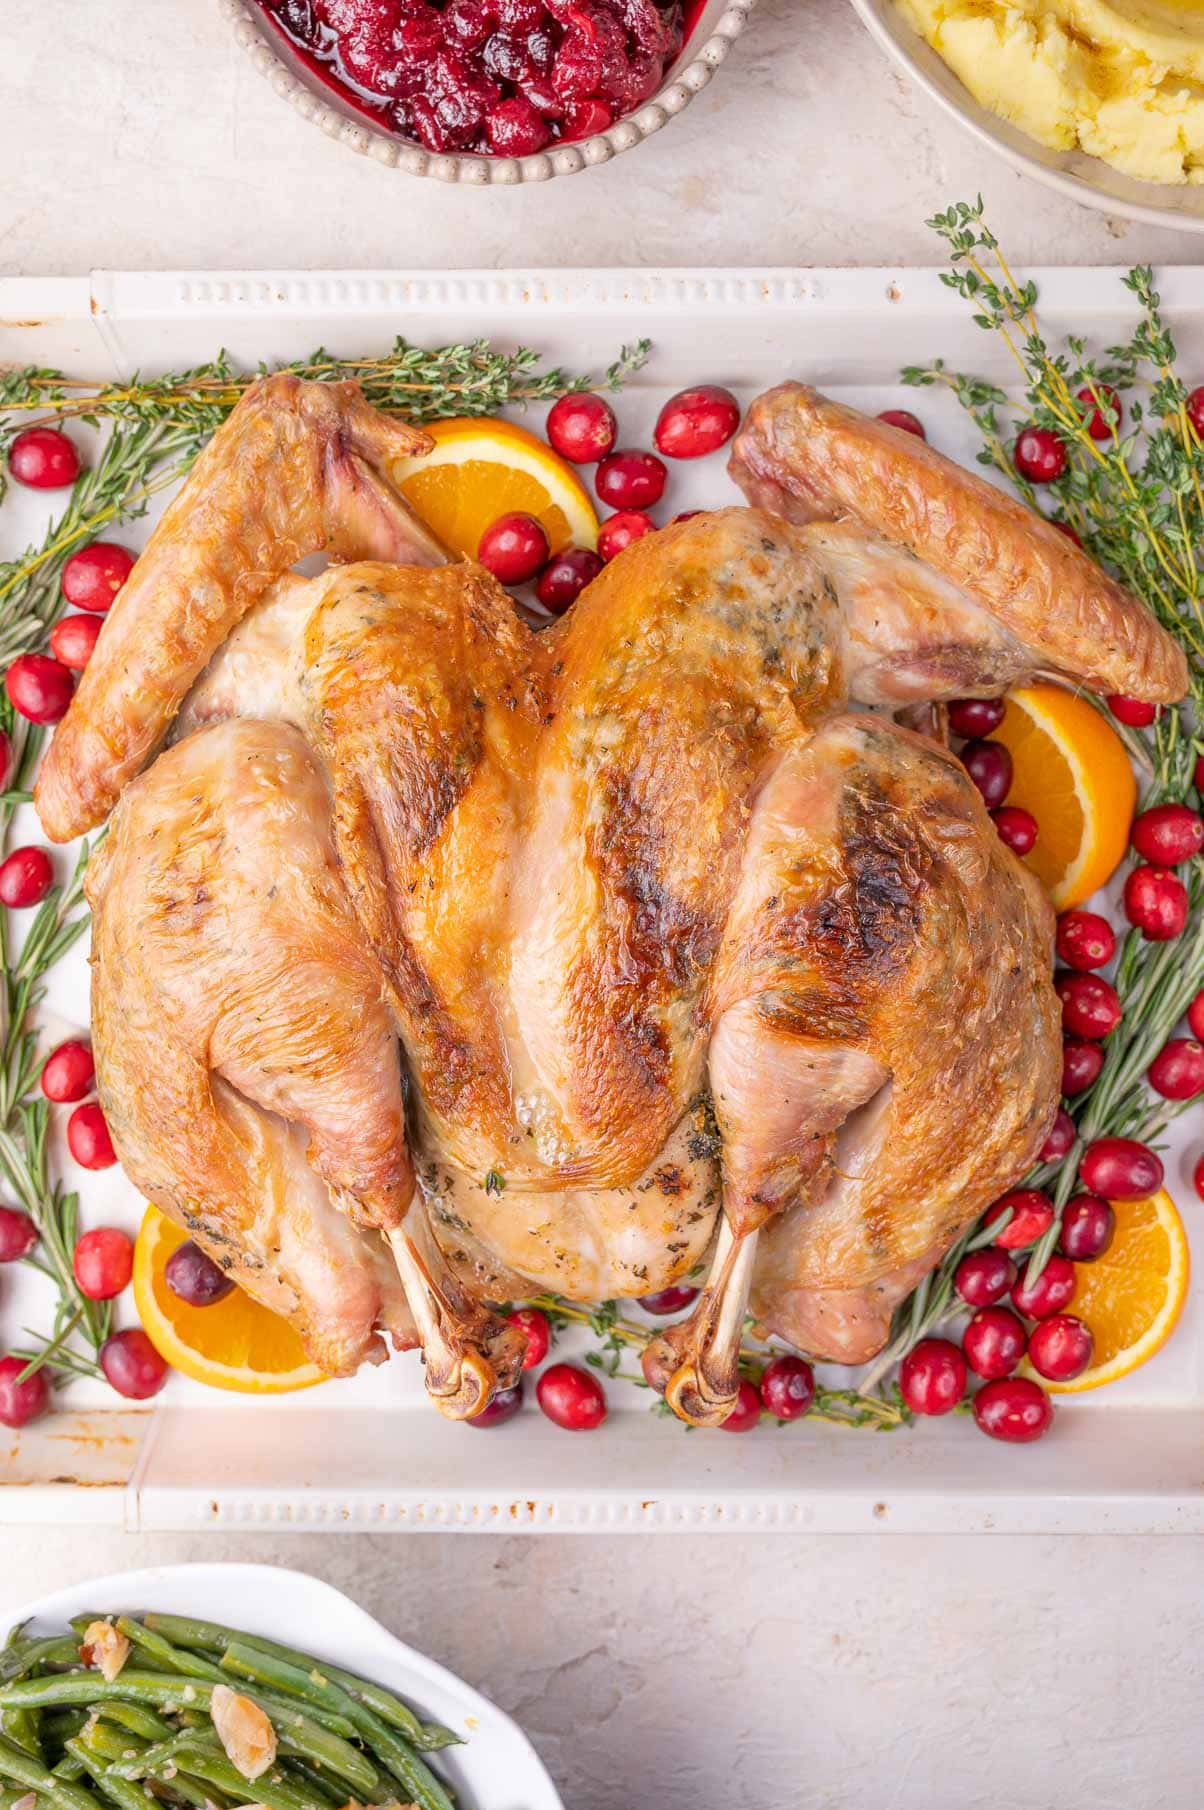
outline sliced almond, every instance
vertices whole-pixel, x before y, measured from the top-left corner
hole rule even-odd
[[[98,1669],[106,1682],[114,1682],[125,1664],[131,1649],[129,1640],[108,1620],[96,1620],[87,1626],[80,1649],[80,1655],[85,1665]]]
[[[263,1710],[251,1699],[221,1684],[213,1686],[210,1709],[213,1724],[228,1758],[245,1779],[254,1780],[270,1768],[276,1759],[277,1739],[272,1723]]]
[[[36,1810],[38,1799],[36,1793],[29,1792],[15,1800],[12,1806],[12,1810]]]

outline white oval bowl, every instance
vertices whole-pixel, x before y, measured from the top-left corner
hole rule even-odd
[[[274,1565],[201,1563],[139,1569],[85,1582],[24,1605],[0,1600],[0,1615],[7,1615],[0,1638],[10,1624],[32,1619],[38,1632],[62,1632],[64,1623],[80,1613],[163,1612],[224,1623],[307,1651],[383,1685],[406,1701],[426,1720],[439,1722],[464,1737],[464,1744],[437,1755],[436,1768],[455,1791],[461,1810],[564,1810],[563,1803],[529,1740],[511,1719],[456,1676],[402,1643],[342,1593],[308,1574]]]
[[[948,114],[1015,168],[1087,207],[1151,224],[1197,233],[1204,232],[1204,186],[1155,184],[1137,181],[1083,151],[1061,152],[1044,147],[978,103],[935,51],[912,29],[893,0],[851,0],[854,7],[873,38],[895,63]]]
[[[757,0],[708,0],[684,49],[668,71],[662,87],[638,108],[597,135],[522,158],[493,157],[470,153],[435,153],[386,131],[355,111],[313,75],[270,26],[253,0],[219,0],[220,9],[231,20],[236,38],[277,92],[331,137],[355,151],[409,174],[478,186],[496,183],[508,186],[577,173],[632,149],[667,125],[713,77],[744,28]]]

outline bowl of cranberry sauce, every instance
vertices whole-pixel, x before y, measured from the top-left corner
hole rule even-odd
[[[412,173],[471,183],[510,183],[578,172],[633,147],[668,123],[711,80],[757,0],[221,0],[239,38],[280,93],[330,134],[357,150]]]

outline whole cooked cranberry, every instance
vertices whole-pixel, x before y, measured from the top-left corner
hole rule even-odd
[[[136,559],[127,549],[115,543],[99,541],[83,547],[69,557],[63,568],[61,586],[64,597],[76,609],[102,614],[107,612],[133,568]]]
[[[975,1420],[980,1430],[992,1437],[1008,1443],[1030,1443],[1042,1437],[1053,1423],[1054,1410],[1047,1394],[1031,1378],[1009,1377],[987,1383],[975,1396],[973,1405]]]
[[[1110,711],[1117,720],[1128,727],[1143,728],[1151,725],[1159,713],[1158,707],[1145,701],[1120,694],[1109,694],[1105,699]]]
[[[1080,1175],[1086,1189],[1108,1200],[1140,1199],[1151,1195],[1161,1188],[1164,1177],[1164,1166],[1156,1153],[1135,1140],[1118,1137],[1103,1137],[1089,1144],[1080,1162]]]
[[[169,1366],[140,1327],[112,1334],[101,1347],[99,1355],[100,1366],[108,1382],[124,1398],[139,1400],[148,1399],[159,1392],[167,1381]]]
[[[31,845],[14,850],[0,865],[0,903],[11,909],[27,909],[39,904],[46,896],[54,883],[54,871],[49,854],[41,846]]]
[[[1093,1336],[1089,1328],[1077,1317],[1066,1314],[1057,1314],[1043,1320],[1029,1335],[1028,1357],[1034,1369],[1048,1380],[1060,1382],[1070,1381],[1082,1374],[1091,1364],[1094,1348]]]
[[[543,21],[545,12],[543,0],[494,0],[494,8],[499,24],[509,30],[516,32],[528,31],[538,28]]]
[[[512,512],[496,519],[483,533],[478,548],[478,561],[504,585],[518,585],[532,579],[547,562],[550,551],[547,535],[540,522],[528,513]]]
[[[595,487],[600,498],[614,510],[645,510],[656,504],[663,495],[667,478],[666,467],[656,455],[639,449],[619,449],[608,455],[600,464],[595,479]]]
[[[889,409],[879,412],[877,419],[900,430],[926,441],[926,432],[922,423],[913,412],[903,409]]]
[[[694,459],[717,451],[734,436],[740,421],[740,407],[734,395],[727,389],[714,385],[703,385],[678,392],[662,406],[654,431],[654,443],[662,456],[680,459]]]
[[[92,1088],[95,1072],[94,1060],[90,1043],[80,1039],[72,1039],[61,1044],[48,1056],[41,1073],[41,1085],[43,1093],[48,1100],[58,1103],[75,1103],[83,1099]]]
[[[507,1317],[507,1322],[522,1331],[526,1339],[526,1345],[521,1368],[525,1371],[537,1367],[547,1355],[551,1342],[551,1326],[546,1314],[534,1307],[524,1307],[512,1311]]]
[[[640,1306],[647,1312],[654,1315],[667,1315],[677,1313],[692,1305],[700,1291],[695,1287],[687,1285],[673,1285],[647,1295],[636,1298]]]
[[[1003,698],[970,698],[954,700],[947,706],[949,725],[953,733],[968,740],[977,740],[989,737],[1003,721],[1007,709]]]
[[[1011,1299],[1015,1307],[1028,1319],[1042,1319],[1053,1313],[1060,1313],[1069,1305],[1076,1291],[1076,1275],[1074,1263],[1065,1257],[1055,1254],[1050,1256],[1039,1276],[1030,1284],[1026,1273],[1022,1273],[1011,1290]]]
[[[545,430],[550,444],[561,457],[575,464],[594,463],[606,457],[613,449],[617,434],[617,424],[613,411],[603,398],[592,392],[565,395],[554,404],[547,418]]]
[[[603,563],[597,554],[589,550],[571,546],[555,555],[540,575],[536,588],[538,599],[552,613],[561,614],[573,604],[581,592],[602,569]]]
[[[1098,974],[1075,971],[1059,971],[1054,978],[1054,988],[1061,1002],[1063,1031],[1071,1037],[1098,1041],[1108,1037],[1117,1027],[1123,1018],[1123,1009],[1115,988]]]
[[[1147,941],[1172,941],[1181,935],[1186,926],[1189,909],[1188,892],[1180,879],[1166,868],[1145,865],[1133,869],[1125,880],[1123,899],[1125,915]]]
[[[1109,1249],[1115,1233],[1116,1219],[1114,1211],[1107,1201],[1096,1195],[1079,1194],[1069,1201],[1063,1211],[1059,1235],[1058,1248],[1061,1253],[1076,1262],[1093,1262]]]
[[[763,1404],[757,1387],[748,1378],[741,1378],[735,1406],[719,1429],[733,1433],[743,1433],[751,1430],[759,1424]]]
[[[1112,440],[1114,432],[1119,432],[1123,408],[1118,392],[1110,385],[1096,382],[1079,389],[1076,393],[1076,400],[1091,408],[1086,424],[1090,436],[1097,441]],[[1103,410],[1111,410],[1115,418],[1114,423],[1110,423]]]
[[[18,1381],[28,1360],[11,1355],[0,1358],[0,1424],[13,1429],[19,1429],[44,1412],[50,1401],[50,1383],[46,1367],[40,1368],[23,1381]]]
[[[1037,820],[1026,810],[1020,807],[1004,806],[990,813],[1001,841],[1019,858],[1029,854],[1037,843],[1039,832]]]
[[[8,668],[5,677],[5,686],[9,700],[17,712],[29,720],[41,724],[57,723],[66,713],[73,695],[72,673],[57,660],[46,655],[31,653],[18,656]]]
[[[10,445],[8,459],[10,473],[15,480],[25,486],[40,489],[60,488],[74,483],[81,469],[79,456],[72,442],[65,433],[52,428],[36,427],[26,429],[17,434]]]
[[[527,78],[521,85],[521,91],[524,95],[542,116],[553,121],[564,120],[566,113],[566,105],[543,74],[535,74]]]
[[[948,1339],[927,1338],[919,1341],[902,1361],[899,1377],[900,1391],[907,1406],[913,1413],[923,1416],[940,1416],[951,1412],[964,1397],[967,1381],[967,1365],[962,1351]]]
[[[1003,1251],[1021,1249],[1033,1243],[1043,1235],[1054,1220],[1054,1206],[1048,1195],[1038,1189],[1022,1188],[1005,1193],[988,1210],[984,1217],[984,1225],[995,1225],[1005,1214],[1010,1214],[1009,1222],[995,1234],[995,1242]]]
[[[503,101],[488,114],[485,125],[489,148],[498,155],[519,157],[536,154],[551,140],[551,129],[528,99],[520,95]]]
[[[563,140],[573,142],[602,132],[613,123],[613,114],[609,106],[599,99],[591,98],[574,102],[567,111],[561,136]]]
[[[1005,744],[988,739],[967,742],[960,752],[961,760],[989,810],[995,809],[1003,804],[1011,787],[1013,776],[1012,758]]]
[[[1104,967],[1116,954],[1116,937],[1108,921],[1095,912],[1073,909],[1061,915],[1057,921],[1056,942],[1058,956],[1068,967],[1080,971],[1089,971]]]
[[[967,1364],[983,1379],[994,1379],[1010,1375],[1024,1354],[1027,1340],[1024,1327],[1015,1314],[1000,1306],[989,1306],[976,1311],[968,1321],[963,1334],[963,1348]]]
[[[482,64],[489,75],[499,82],[519,83],[531,73],[531,66],[525,49],[521,41],[505,31],[497,31],[489,38],[482,53]]]
[[[959,1295],[971,1307],[993,1306],[1009,1291],[1016,1279],[1017,1271],[1015,1264],[1004,1248],[996,1246],[989,1246],[969,1253],[961,1260],[955,1272],[954,1283]]]
[[[1066,1097],[1074,1097],[1082,1093],[1094,1084],[1102,1070],[1104,1055],[1098,1043],[1078,1040],[1065,1040],[1063,1046],[1063,1060],[1061,1090]]]
[[[1059,1108],[1045,1141],[1038,1154],[1040,1161],[1044,1163],[1059,1162],[1068,1155],[1076,1143],[1077,1133],[1074,1122],[1064,1108]]]
[[[171,1292],[191,1306],[207,1308],[230,1296],[235,1286],[233,1279],[192,1240],[186,1240],[173,1251],[164,1268],[164,1278]]]
[[[442,15],[446,34],[467,49],[475,49],[485,44],[492,31],[496,15],[494,6],[487,0],[448,0]]]
[[[1171,802],[1153,807],[1140,813],[1134,821],[1131,830],[1132,845],[1143,861],[1163,866],[1174,866],[1191,858],[1204,848],[1204,817],[1184,804]]]
[[[766,1410],[777,1419],[787,1421],[802,1417],[808,1412],[814,1401],[816,1390],[814,1374],[810,1365],[801,1358],[788,1353],[772,1359],[765,1368],[760,1381],[760,1396]]]
[[[71,670],[80,671],[86,667],[93,653],[102,625],[100,618],[95,615],[66,615],[51,628],[49,640],[51,652],[55,659]]]
[[[1204,1090],[1204,1045],[1192,1039],[1172,1039],[1158,1053],[1150,1064],[1147,1075],[1150,1086],[1164,1098],[1176,1101],[1185,1101],[1193,1098]]]
[[[1064,474],[1067,463],[1067,455],[1064,443],[1052,430],[1037,426],[1030,426],[1022,431],[1016,441],[1013,454],[1016,469],[1033,484],[1042,484],[1054,481]]]
[[[608,563],[637,540],[654,531],[656,526],[651,517],[642,511],[625,511],[611,516],[602,523],[598,535],[598,551],[603,560]]]

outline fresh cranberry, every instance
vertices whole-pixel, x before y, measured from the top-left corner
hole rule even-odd
[[[548,123],[525,96],[517,95],[503,101],[490,112],[486,120],[486,132],[490,150],[501,156],[520,157],[539,153],[549,142],[552,135]]]
[[[1015,444],[1013,456],[1016,470],[1032,484],[1045,484],[1060,478],[1066,470],[1067,456],[1065,445],[1053,431],[1043,427],[1031,426],[1022,431]]]
[[[1122,402],[1117,391],[1112,386],[1100,383],[1083,387],[1076,392],[1076,400],[1090,407],[1091,411],[1086,423],[1088,432],[1092,438],[1098,441],[1110,441],[1113,437],[1114,431],[1118,433],[1123,412]],[[1115,413],[1115,429],[1105,417],[1101,404]]]
[[[889,409],[879,412],[877,417],[880,421],[923,440],[927,438],[925,428],[919,419],[910,411],[902,409]]]
[[[905,1403],[912,1413],[923,1416],[940,1416],[951,1412],[964,1397],[967,1383],[967,1366],[962,1351],[948,1339],[926,1338],[919,1341],[903,1359],[899,1375],[899,1387]]]
[[[989,1246],[969,1253],[958,1264],[954,1279],[955,1286],[963,1301],[974,1308],[993,1305],[1002,1299],[1016,1281],[1017,1267],[1004,1248]]]
[[[1187,397],[1185,405],[1188,416],[1197,435],[1204,439],[1204,386],[1192,390]]]
[[[1116,954],[1116,937],[1108,921],[1095,912],[1073,909],[1060,916],[1057,923],[1056,944],[1058,956],[1068,967],[1080,971],[1088,971],[1104,967]]]
[[[746,1378],[741,1378],[735,1405],[720,1429],[732,1433],[744,1433],[756,1427],[761,1417],[762,1403],[757,1387]]]
[[[134,1328],[112,1334],[102,1346],[99,1355],[100,1366],[108,1382],[123,1397],[136,1400],[148,1399],[160,1391],[168,1379],[169,1367],[142,1328]]]
[[[1204,848],[1204,817],[1183,803],[1165,803],[1144,811],[1134,820],[1131,831],[1132,846],[1143,861],[1163,866],[1174,866],[1191,858]]]
[[[1095,1195],[1079,1194],[1071,1199],[1063,1210],[1058,1243],[1060,1253],[1076,1262],[1090,1262],[1102,1255],[1110,1248],[1115,1233],[1116,1219],[1114,1211],[1107,1201]]]
[[[101,1107],[94,1102],[77,1106],[67,1121],[67,1141],[71,1155],[79,1165],[90,1170],[100,1170],[113,1166],[117,1160],[106,1121]]]
[[[782,1422],[801,1418],[810,1410],[815,1398],[816,1388],[813,1370],[805,1360],[794,1355],[784,1354],[774,1358],[767,1364],[760,1381],[760,1398],[767,1412]]]
[[[1040,1162],[1051,1163],[1063,1160],[1074,1147],[1077,1137],[1077,1133],[1074,1122],[1064,1109],[1059,1108],[1045,1141],[1038,1154]]]
[[[230,1295],[236,1285],[231,1277],[192,1240],[186,1240],[173,1251],[164,1268],[165,1281],[173,1294],[191,1306],[201,1308],[216,1304]]]
[[[96,615],[67,615],[51,628],[49,640],[52,656],[71,670],[79,671],[85,668],[94,650],[102,624]]]
[[[1069,540],[1079,549],[1083,549],[1083,542],[1081,536],[1071,524],[1062,520],[1050,520],[1049,524],[1065,538]]]
[[[1059,971],[1054,978],[1054,988],[1061,1002],[1063,1031],[1071,1037],[1099,1041],[1110,1035],[1122,1021],[1123,1011],[1116,989],[1098,974],[1072,971]]]
[[[496,1390],[491,1399],[483,1410],[466,1421],[467,1426],[478,1429],[485,1429],[503,1424],[515,1417],[522,1407],[524,1396],[524,1386],[521,1378],[509,1388]]]
[[[963,1349],[968,1366],[984,1379],[995,1379],[1010,1375],[1026,1350],[1026,1333],[1021,1321],[1009,1310],[1000,1306],[989,1306],[976,1311],[967,1322],[963,1335]]]
[[[1126,880],[1123,893],[1125,915],[1147,941],[1171,941],[1181,935],[1187,923],[1189,904],[1187,890],[1180,879],[1164,867],[1140,866],[1131,871]]]
[[[1007,710],[1003,698],[955,699],[947,706],[949,725],[954,734],[968,740],[979,740],[990,736],[1003,722]]]
[[[73,695],[73,683],[70,671],[57,660],[46,655],[33,653],[20,655],[9,667],[5,676],[6,691],[13,708],[28,720],[40,724],[56,724],[66,713]]]
[[[539,521],[528,513],[514,512],[499,517],[483,532],[478,549],[478,561],[504,585],[519,585],[535,577],[548,560],[550,551],[547,535]]]
[[[1196,759],[1193,771],[1193,784],[1198,793],[1204,796],[1204,753],[1200,753]]]
[[[1204,990],[1200,990],[1187,1007],[1186,1016],[1188,1025],[1193,1035],[1198,1040],[1204,1042]]]
[[[1010,1220],[995,1235],[995,1244],[1006,1251],[1027,1247],[1043,1235],[1054,1219],[1054,1207],[1048,1195],[1038,1189],[1022,1188],[1004,1194],[988,1210],[984,1216],[983,1225],[993,1226],[1010,1211]]]
[[[38,846],[31,845],[14,850],[0,865],[0,903],[11,909],[26,909],[37,905],[44,899],[54,883],[54,872],[50,857],[46,850]]]
[[[32,1218],[27,1214],[6,1206],[0,1206],[0,1264],[18,1261],[26,1257],[38,1242],[39,1234]]]
[[[1031,1285],[1023,1273],[1011,1290],[1011,1299],[1015,1307],[1027,1318],[1039,1320],[1064,1310],[1070,1303],[1076,1291],[1076,1274],[1074,1264],[1063,1256],[1052,1254],[1038,1277]]]
[[[1136,728],[1148,727],[1154,722],[1159,712],[1155,705],[1142,700],[1119,694],[1108,694],[1106,702],[1111,713],[1120,722],[1126,726]]]
[[[659,1316],[677,1313],[692,1305],[700,1293],[697,1288],[685,1285],[675,1285],[638,1298],[638,1304],[648,1313]]]
[[[573,604],[582,591],[603,568],[603,562],[595,552],[576,547],[570,547],[555,555],[540,575],[536,588],[538,600],[552,613],[561,614]]]
[[[1060,1382],[1070,1381],[1083,1374],[1090,1366],[1094,1351],[1093,1335],[1083,1321],[1072,1315],[1059,1313],[1044,1319],[1035,1327],[1029,1337],[1027,1357],[1039,1374],[1048,1380]]]
[[[654,531],[657,525],[644,511],[626,511],[611,516],[602,523],[598,536],[598,551],[603,560],[607,563],[637,540]]]
[[[735,396],[727,389],[713,385],[703,385],[678,392],[662,406],[654,431],[654,443],[659,453],[668,458],[693,459],[712,454],[732,439],[739,425],[741,410]]]
[[[1127,1200],[1147,1197],[1161,1188],[1164,1177],[1163,1164],[1157,1155],[1146,1146],[1134,1140],[1120,1137],[1103,1137],[1089,1144],[1080,1162],[1080,1177],[1087,1190],[1108,1200]]]
[[[522,1331],[527,1339],[522,1365],[523,1371],[533,1369],[543,1362],[547,1355],[551,1344],[551,1328],[547,1315],[537,1308],[525,1307],[513,1311],[507,1317],[508,1323]]]
[[[1176,1101],[1185,1101],[1204,1091],[1204,1045],[1192,1039],[1173,1039],[1156,1055],[1147,1072],[1147,1078],[1151,1087],[1164,1098]]]
[[[987,1383],[975,1396],[973,1406],[976,1423],[983,1432],[996,1439],[1010,1443],[1030,1443],[1042,1437],[1053,1423],[1054,1411],[1048,1395],[1029,1378],[1010,1377]]]
[[[545,430],[550,444],[561,457],[574,464],[589,464],[603,459],[613,450],[617,435],[617,423],[613,411],[603,398],[591,392],[563,396],[553,406],[547,418]]]
[[[610,107],[596,97],[576,101],[567,111],[561,136],[564,141],[575,142],[605,131],[613,122],[614,116]]]
[[[26,429],[15,436],[9,450],[9,469],[13,478],[24,486],[40,489],[62,488],[75,483],[81,468],[80,459],[73,444],[66,434],[54,429],[40,427]]]
[[[135,558],[127,549],[115,543],[100,541],[83,547],[68,558],[63,568],[61,583],[63,597],[76,609],[102,614],[108,611],[134,566]]]
[[[113,1299],[128,1286],[132,1274],[133,1244],[126,1234],[112,1227],[102,1227],[85,1232],[76,1242],[73,1254],[73,1268],[76,1281],[81,1291],[88,1299],[100,1301]]]
[[[1003,804],[1011,787],[1013,776],[1013,765],[1010,753],[1004,744],[990,740],[975,740],[966,743],[961,751],[960,758],[989,810],[997,808]]]
[[[1098,1043],[1072,1040],[1066,1040],[1063,1045],[1063,1058],[1061,1091],[1064,1096],[1075,1097],[1089,1089],[1098,1078],[1103,1066],[1103,1052]]]
[[[28,1361],[12,1355],[0,1359],[0,1424],[18,1430],[43,1413],[50,1402],[50,1383],[45,1367],[39,1369],[23,1381],[18,1380]]]
[[[1204,1154],[1197,1161],[1193,1170],[1193,1186],[1199,1198],[1204,1201]]]
[[[1018,857],[1024,857],[1035,847],[1039,834],[1037,821],[1028,811],[1018,807],[1004,806],[991,813],[1000,840]]]
[[[58,1046],[47,1059],[42,1068],[41,1085],[43,1093],[48,1100],[58,1103],[74,1103],[84,1099],[92,1087],[95,1073],[94,1060],[90,1043],[74,1038]]]
[[[543,1413],[557,1425],[569,1431],[591,1431],[603,1423],[607,1413],[605,1393],[598,1379],[592,1372],[567,1363],[551,1365],[541,1376],[536,1389],[538,1403]]]
[[[619,449],[608,455],[600,464],[595,479],[596,490],[602,501],[615,510],[644,510],[656,504],[663,495],[667,477],[666,467],[656,455],[639,449]]]

